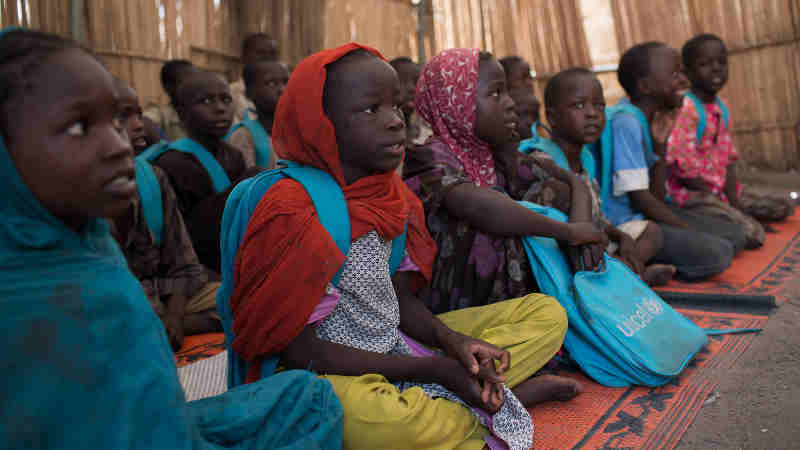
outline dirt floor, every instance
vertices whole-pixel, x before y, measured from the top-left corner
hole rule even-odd
[[[790,300],[771,313],[769,322],[762,333],[739,359],[732,370],[720,375],[722,380],[710,396],[678,446],[679,450],[700,449],[800,449],[800,330],[800,274],[796,274],[790,285]]]
[[[800,275],[792,283],[793,298],[773,312],[765,329],[746,352],[741,356],[732,370],[720,375],[722,380],[709,397],[677,448],[682,450],[697,449],[800,449],[800,331]]]

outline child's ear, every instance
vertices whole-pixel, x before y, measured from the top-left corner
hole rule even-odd
[[[639,96],[643,96],[647,95],[651,93],[650,84],[650,75],[642,77],[637,80],[637,87],[636,91]]]
[[[177,103],[173,105],[174,108],[181,122],[184,123],[186,120],[186,110],[184,106],[181,102],[177,102]]]

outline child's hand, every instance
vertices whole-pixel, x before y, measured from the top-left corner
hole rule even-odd
[[[443,339],[441,339],[440,345],[447,355],[452,357],[461,362],[464,368],[474,376],[484,380],[496,383],[502,383],[505,379],[500,375],[510,367],[510,353],[484,341],[480,340],[455,332],[451,332]],[[482,372],[481,366],[488,361],[492,364],[492,373],[485,375],[485,371]],[[494,372],[494,360],[500,362],[496,372]],[[489,379],[484,377],[489,375]]]
[[[183,319],[182,315],[172,314],[167,313],[163,320],[166,331],[170,344],[175,351],[178,351],[182,347],[184,339],[184,334]]]
[[[674,127],[681,109],[677,108],[670,111],[660,111],[656,112],[651,123],[650,129],[653,140],[656,145],[655,147],[660,147],[663,149]]]
[[[493,413],[499,410],[504,400],[502,394],[498,394],[498,390],[502,392],[502,387],[495,383],[481,380],[467,371],[460,362],[452,358],[442,358],[437,367],[438,376],[436,377],[440,384],[454,393],[471,406],[477,407]],[[479,370],[489,372],[489,365],[486,364]]]
[[[573,222],[565,224],[568,228],[568,235],[566,242],[568,245],[575,246],[590,244],[597,244],[604,248],[608,245],[608,237],[605,232],[601,231],[590,222]]]

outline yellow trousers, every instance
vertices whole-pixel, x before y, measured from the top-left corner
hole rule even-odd
[[[343,449],[482,449],[488,430],[477,421],[468,408],[445,399],[428,397],[420,387],[414,387],[401,392],[381,375],[370,374],[357,377],[326,375],[322,377],[330,381],[342,404],[344,412]],[[529,378],[550,360],[559,349],[567,330],[567,318],[564,310],[555,299],[541,294],[532,294],[522,298],[450,312],[437,316],[451,329],[493,344],[509,351],[511,355],[511,367],[504,375],[508,386],[512,388]]]

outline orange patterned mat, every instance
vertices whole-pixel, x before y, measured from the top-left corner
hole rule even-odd
[[[800,207],[793,216],[783,222],[770,224],[778,233],[768,233],[764,245],[756,250],[745,250],[735,258],[731,267],[724,272],[708,280],[695,283],[671,282],[666,286],[657,290],[680,292],[699,293],[774,295],[779,304],[786,301],[785,284],[800,267]]]
[[[175,355],[177,367],[182,367],[192,363],[215,355],[225,350],[225,340],[224,333],[209,333],[200,335],[188,336],[185,338],[183,347]]]
[[[607,388],[591,381],[577,371],[560,371],[560,375],[571,376],[584,382],[585,392],[573,400],[565,403],[552,402],[538,407],[530,411],[535,422],[534,449],[671,449],[675,447],[720,379],[755,338],[755,334],[712,336],[681,376],[667,385],[656,388],[637,387],[623,388]],[[688,310],[679,311],[704,328],[737,328],[762,327],[767,322],[767,316]]]

